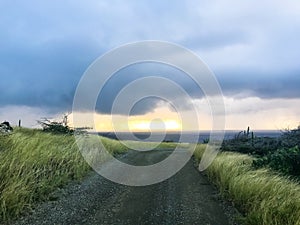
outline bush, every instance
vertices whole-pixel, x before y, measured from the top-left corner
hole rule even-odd
[[[299,176],[300,176],[300,151],[298,146],[296,146],[292,148],[282,148],[263,157],[254,160],[253,165],[257,168],[264,166],[267,166],[275,170],[288,175]]]
[[[49,119],[45,118],[43,120],[39,120],[38,123],[42,126],[43,130],[43,131],[48,132],[55,134],[72,134],[74,133],[74,129],[70,128],[67,124],[68,124],[68,117],[69,116],[65,115],[63,121],[59,122],[51,121]]]
[[[222,147],[222,151],[227,151],[238,152],[255,156],[256,160],[252,163],[255,168],[266,166],[274,170],[282,173],[286,175],[300,176],[300,127],[297,129],[284,131],[281,136],[277,138],[265,137],[260,137],[258,138],[253,135],[249,138],[248,132],[244,132],[243,136],[241,132],[233,139],[224,141]]]
[[[280,143],[282,147],[286,147],[288,148],[292,147],[297,146],[300,148],[300,127],[297,128],[299,129],[288,130],[284,132],[281,138],[281,143]]]
[[[50,132],[54,134],[73,134],[74,132],[74,130],[69,128],[68,126],[65,126],[57,122],[51,122],[49,123],[42,123],[43,131],[48,132]]]

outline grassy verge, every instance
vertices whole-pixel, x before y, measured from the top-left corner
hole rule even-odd
[[[228,152],[221,152],[206,171],[209,178],[213,182],[218,186],[223,194],[233,202],[238,209],[245,214],[244,224],[255,225],[300,225],[300,185],[287,177],[279,175],[265,168],[259,169],[253,169],[252,165],[253,157],[244,154]],[[200,160],[205,148],[205,145],[199,145],[194,154],[196,159]]]
[[[13,133],[7,136],[0,136],[0,222],[9,220],[19,215],[25,210],[32,208],[34,202],[47,200],[50,193],[58,187],[61,187],[71,180],[77,180],[83,177],[90,169],[90,168],[83,158],[76,145],[74,137],[70,135],[54,135],[49,133],[45,133],[39,130],[25,129],[16,129]],[[126,148],[117,141],[102,138],[104,144],[107,149],[113,153],[120,153],[126,151]],[[89,141],[85,143],[87,149],[92,149],[97,142],[92,140],[100,139],[96,136]]]

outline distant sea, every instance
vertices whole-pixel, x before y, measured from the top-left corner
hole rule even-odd
[[[120,140],[136,140],[153,141],[158,141],[162,140],[170,142],[179,142],[181,137],[183,137],[184,142],[194,142],[203,143],[204,140],[208,140],[210,136],[210,131],[201,131],[199,132],[184,132],[182,136],[179,132],[169,132],[165,134],[157,132],[152,134],[148,132],[136,132],[132,133],[122,132],[118,132],[117,134],[113,132],[98,132],[98,136],[99,135],[110,138]],[[268,137],[275,138],[280,136],[283,132],[276,130],[258,130],[253,132],[256,137]],[[229,130],[225,132],[224,140],[231,139],[235,137],[240,131]]]

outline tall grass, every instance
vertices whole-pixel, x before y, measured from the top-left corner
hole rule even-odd
[[[58,187],[61,187],[71,180],[82,178],[90,168],[82,156],[76,144],[74,137],[69,135],[54,135],[49,133],[45,133],[39,130],[25,129],[16,129],[12,134],[4,136],[0,136],[0,221],[6,221],[17,216],[25,210],[32,208],[34,202],[38,201],[47,200],[50,193]],[[109,151],[118,153],[126,151],[126,147],[122,146],[119,142],[103,138],[104,145]],[[96,143],[95,141],[89,141],[85,143],[87,149],[91,149]],[[100,139],[96,135],[92,140]]]
[[[280,176],[265,168],[256,170],[251,166],[253,159],[252,157],[244,154],[228,152],[221,152],[216,158],[207,170],[208,177],[218,186],[223,194],[231,200],[245,215],[244,224],[255,225],[300,225],[300,185],[287,177]],[[205,145],[199,145],[194,154],[196,159],[200,160],[205,148]]]

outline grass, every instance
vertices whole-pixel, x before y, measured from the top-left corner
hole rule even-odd
[[[13,133],[9,135],[0,135],[0,221],[8,221],[33,208],[36,202],[48,200],[52,192],[59,187],[62,187],[72,180],[79,180],[84,177],[90,169],[90,167],[79,150],[74,137],[75,136],[47,133],[37,129],[15,128]],[[80,137],[77,143],[83,147],[84,154],[90,164],[96,164],[104,162],[107,158],[103,150],[99,145],[99,139],[107,151],[114,155],[126,152],[128,148],[120,142],[107,138],[94,135]],[[168,149],[177,147],[178,143],[153,143],[149,147],[149,143],[143,142],[125,141],[125,143],[137,149],[147,149],[153,145],[157,145],[156,149]],[[185,143],[179,145],[185,148]]]
[[[55,135],[36,130],[20,128],[16,128],[14,132],[10,135],[0,136],[0,221],[7,221],[18,216],[23,212],[32,208],[35,202],[40,201],[47,200],[50,193],[59,187],[63,186],[71,180],[79,180],[91,169],[83,158],[76,144],[74,136],[68,135]],[[101,137],[105,147],[112,153],[121,153],[127,150],[120,142]],[[95,149],[98,141],[100,137],[95,136],[84,141],[86,149]],[[100,160],[105,160],[105,158],[100,158]]]
[[[277,174],[265,168],[261,169],[254,169],[252,166],[253,157],[244,154],[229,152],[221,152],[216,158],[207,170],[206,172],[210,180],[216,184],[224,195],[232,201],[239,210],[245,214],[243,221],[245,224],[254,225],[300,225],[300,185],[288,177]],[[205,149],[205,145],[199,145],[195,151],[194,155],[197,160],[200,160]]]

